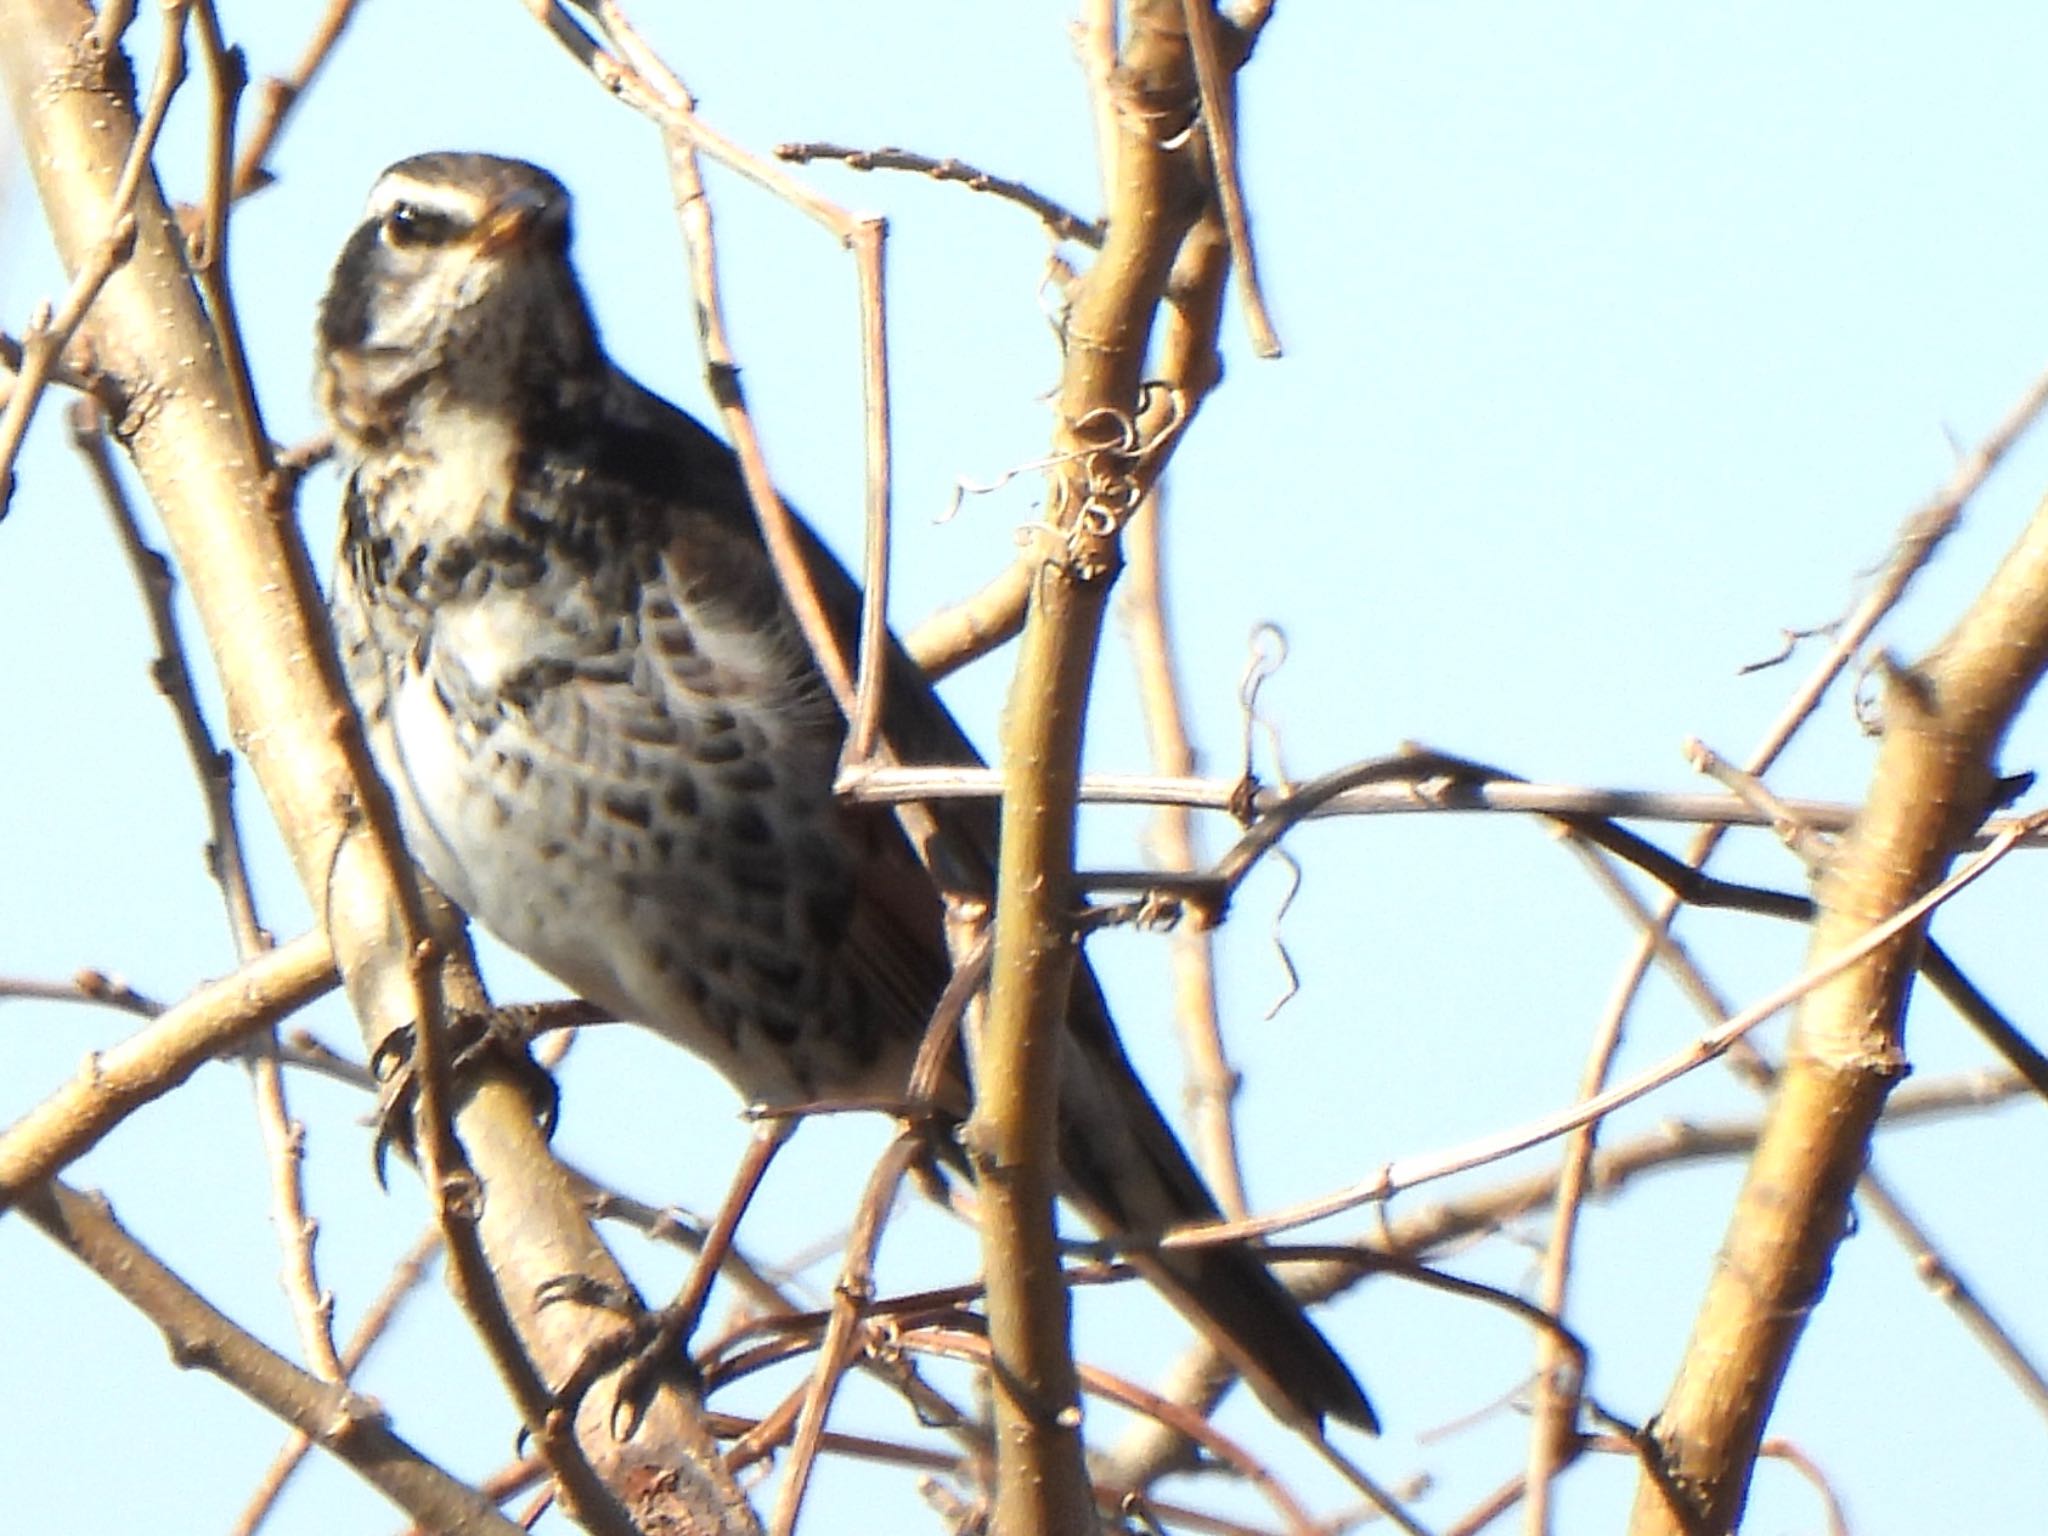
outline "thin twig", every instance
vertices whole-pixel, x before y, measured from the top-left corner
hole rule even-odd
[[[1172,934],[1169,952],[1176,1004],[1174,1014],[1187,1063],[1185,1093],[1198,1162],[1225,1216],[1239,1216],[1248,1212],[1232,1109],[1242,1078],[1228,1059],[1217,1005],[1213,932],[1198,925],[1180,925]],[[1163,579],[1163,498],[1155,489],[1127,530],[1128,567],[1122,610],[1126,638],[1137,675],[1142,713],[1155,770],[1166,775],[1191,776],[1195,762],[1178,681]],[[1193,819],[1187,807],[1160,807],[1147,833],[1159,861],[1169,869],[1193,869],[1201,862]]]
[[[1547,1332],[1538,1338],[1531,1412],[1532,1426],[1524,1475],[1525,1529],[1529,1536],[1546,1536],[1550,1529],[1552,1480],[1579,1453],[1578,1405],[1585,1386],[1583,1353],[1570,1359]],[[1547,1313],[1561,1319],[1565,1314],[1582,1207],[1588,1193],[1600,1128],[1599,1120],[1591,1120],[1567,1135],[1536,1300]],[[1606,1087],[1624,1038],[1628,1010],[1625,1004],[1608,1009],[1595,1031],[1577,1091],[1580,1099],[1592,1098]],[[1612,889],[1621,883],[1600,850],[1567,830],[1562,834],[1597,882]]]
[[[865,150],[819,141],[783,143],[775,147],[775,157],[793,164],[806,164],[816,160],[833,160],[855,171],[891,170],[921,174],[941,182],[953,183],[1019,205],[1037,217],[1055,237],[1099,249],[1104,233],[1101,222],[1083,217],[1025,183],[1001,177],[952,157],[935,158],[909,150],[885,146]]]
[[[0,976],[0,1001],[22,1000],[86,1004],[106,1007],[144,1019],[154,1019],[164,1013],[166,1005],[137,991],[126,983],[102,971],[86,968],[64,982],[29,977]]]
[[[856,1331],[874,1294],[874,1263],[903,1178],[920,1156],[928,1155],[932,1113],[941,1100],[948,1064],[954,1059],[963,1018],[987,977],[991,949],[984,939],[962,957],[928,1020],[905,1090],[906,1109],[902,1130],[874,1166],[857,1211],[818,1362],[804,1398],[791,1459],[770,1525],[776,1536],[793,1531],[836,1390],[852,1357]]]
[[[168,560],[145,540],[138,516],[115,468],[98,410],[91,401],[78,401],[69,414],[73,444],[83,458],[114,526],[143,598],[156,647],[150,677],[169,704],[200,787],[209,828],[208,871],[221,889],[238,956],[245,961],[270,940],[258,919],[234,801],[233,757],[217,745],[199,703],[174,603],[175,577]]]
[[[1842,802],[1782,798],[1770,812],[1735,794],[1692,793],[1536,782],[1512,778],[1474,779],[1472,761],[1438,753],[1410,752],[1364,760],[1295,786],[1258,788],[1248,803],[1254,819],[1284,814],[1296,823],[1340,816],[1426,815],[1488,813],[1597,818],[1724,827],[1773,827],[1779,812],[1797,816],[1808,828],[1841,831],[1853,823],[1856,807]],[[1078,790],[1081,803],[1169,806],[1235,814],[1245,808],[1243,780],[1098,771],[1081,777]],[[997,799],[1004,785],[998,768],[928,767],[871,768],[843,786],[847,798],[858,803],[888,804],[914,800]],[[1988,817],[1968,846],[1978,849],[2009,831],[2025,817]],[[1302,789],[1345,774],[1349,785],[1309,803],[1301,802]],[[2023,838],[2021,848],[2048,848],[2048,832]],[[1134,873],[1131,884],[1142,887],[1146,877]]]
[[[686,85],[638,34],[614,0],[590,0],[610,49],[569,15],[560,0],[527,0],[529,7],[605,88],[654,121],[664,135],[678,216],[688,250],[708,386],[717,404],[778,578],[832,697],[849,722],[848,760],[888,765],[895,760],[875,734],[881,718],[885,647],[889,484],[888,393],[881,282],[883,226],[877,221],[848,214],[775,166],[744,151],[701,120]],[[780,498],[740,386],[740,371],[724,325],[710,208],[697,160],[700,151],[792,204],[855,252],[861,295],[868,528],[858,677],[817,591],[795,518]],[[897,813],[916,849],[927,849],[937,835],[936,825],[922,807],[904,806]]]
[[[403,1304],[415,1293],[426,1278],[443,1244],[438,1226],[429,1226],[395,1265],[383,1288],[373,1299],[341,1353],[342,1379],[352,1377],[387,1333]],[[312,1438],[295,1430],[259,1481],[247,1505],[230,1530],[228,1536],[253,1536],[270,1514],[285,1487],[313,1447]]]
[[[1114,87],[1119,59],[1118,0],[1082,0],[1072,34],[1076,52],[1088,85],[1095,132],[1095,162],[1103,180],[1100,190],[1104,202],[1111,195],[1110,179],[1117,162],[1117,145],[1121,121],[1119,104]]]
[[[330,0],[326,10],[316,24],[300,57],[288,75],[267,77],[258,88],[259,99],[233,173],[230,196],[239,201],[268,185],[274,178],[266,164],[290,116],[334,51],[360,0]]]
[[[13,469],[30,423],[63,352],[107,280],[131,253],[137,227],[132,213],[123,212],[115,221],[107,236],[86,259],[60,306],[53,311],[46,305],[29,321],[20,343],[21,360],[11,382],[4,411],[0,411],[0,515],[5,515],[15,484]]]
[[[887,361],[884,266],[886,227],[880,219],[862,219],[850,241],[860,279],[862,336],[866,506],[859,653],[853,713],[841,755],[841,768],[879,761],[885,706],[884,690],[892,647],[887,618],[890,570],[892,457],[890,449],[889,380]]]
[[[780,580],[796,606],[809,643],[850,725],[841,753],[841,768],[882,761],[881,726],[889,649],[887,627],[891,467],[884,269],[886,226],[879,218],[851,215],[712,131],[697,116],[693,95],[637,34],[614,0],[600,0],[597,9],[608,33],[651,89],[642,109],[663,126],[698,285],[700,325],[713,392],[724,410]],[[723,324],[709,209],[695,157],[700,148],[810,215],[854,253],[859,288],[862,337],[866,509],[858,668],[849,680],[837,635],[823,613],[788,513],[777,494],[739,391],[739,374]]]
[[[832,1400],[857,1347],[868,1304],[873,1298],[873,1265],[883,1231],[895,1206],[896,1191],[915,1160],[926,1152],[925,1133],[906,1125],[872,1168],[847,1246],[847,1256],[814,1369],[803,1396],[789,1462],[770,1521],[771,1536],[788,1536],[793,1531],[823,1442],[823,1433]]]
[[[2048,1417],[2048,1375],[2016,1335],[2000,1321],[1952,1262],[1944,1256],[1931,1233],[1876,1174],[1868,1173],[1858,1183],[1858,1197],[1878,1216],[1906,1252],[1920,1278],[1934,1296],[1955,1313],[1988,1356],[2004,1370],[2037,1412]]]
[[[1843,1507],[1830,1481],[1817,1463],[1791,1441],[1781,1437],[1770,1437],[1761,1442],[1758,1449],[1759,1456],[1787,1462],[1821,1497],[1826,1536],[1848,1536],[1849,1528]]]
[[[1078,1376],[1086,1391],[1136,1413],[1160,1418],[1199,1443],[1202,1449],[1243,1478],[1261,1496],[1271,1503],[1291,1532],[1313,1531],[1316,1524],[1297,1500],[1256,1457],[1206,1419],[1122,1377],[1097,1367],[1083,1366]],[[988,1337],[980,1332],[932,1327],[905,1332],[897,1342],[906,1350],[971,1363],[988,1370],[995,1366]],[[1404,1530],[1417,1533],[1420,1528],[1396,1515]],[[1105,1489],[1119,1499],[1127,1489]]]
[[[1832,840],[1775,793],[1760,776],[1739,768],[1695,738],[1685,742],[1686,757],[1696,771],[1714,779],[1765,817],[1778,837],[1813,873],[1824,858]]]
[[[213,0],[190,0],[209,83],[208,179],[197,240],[188,241],[189,255],[237,402],[236,424],[243,429],[244,447],[259,474],[270,475],[275,469],[272,446],[253,385],[237,309],[229,284],[229,212],[233,197],[235,119],[247,80],[246,60],[240,48],[227,47]]]
[[[1924,919],[1930,912],[1978,879],[2010,851],[2016,839],[2000,839],[1930,891],[1867,930],[1852,944],[1697,1038],[1690,1047],[1601,1094],[1519,1127],[1476,1139],[1443,1152],[1401,1159],[1384,1165],[1374,1176],[1333,1194],[1242,1222],[1201,1224],[1177,1229],[1160,1240],[1160,1247],[1194,1246],[1266,1237],[1365,1204],[1382,1202],[1399,1192],[1527,1150],[1632,1103],[1722,1055],[1745,1034]],[[2048,824],[2048,811],[2030,819],[2037,825]]]
[[[1225,63],[1217,37],[1222,25],[1211,0],[1182,0],[1200,95],[1200,116],[1213,170],[1214,188],[1222,211],[1232,262],[1236,269],[1253,350],[1260,358],[1278,358],[1282,349],[1265,304],[1259,280],[1237,158],[1234,73],[1242,58]]]
[[[14,486],[13,468],[28,426],[58,360],[112,274],[131,257],[138,230],[133,208],[173,98],[186,76],[185,23],[190,0],[166,0],[161,55],[140,122],[114,185],[106,231],[78,264],[74,281],[54,313],[40,313],[23,332],[21,361],[4,412],[0,412],[0,516],[4,514]],[[110,53],[127,24],[126,11],[112,10],[101,20],[118,24],[110,36],[93,36]]]
[[[1497,1234],[1523,1218],[1548,1208],[1556,1197],[1562,1170],[1561,1163],[1391,1216],[1355,1242],[1359,1254],[1431,1259]],[[1648,1176],[1684,1170],[1699,1163],[1743,1157],[1753,1152],[1762,1122],[1752,1118],[1705,1121],[1671,1120],[1607,1146],[1597,1154],[1589,1183],[1595,1198],[1608,1200]],[[1981,1113],[2025,1095],[2028,1086],[2010,1074],[1972,1073],[1904,1085],[1888,1102],[1881,1124],[1886,1130]],[[1112,1451],[1095,1459],[1099,1474],[1116,1485],[1142,1487],[1169,1472],[1187,1470],[1184,1441],[1156,1433],[1156,1426],[1138,1425]],[[1233,1377],[1212,1344],[1191,1347],[1173,1367],[1164,1394],[1179,1402],[1206,1408]],[[1290,1264],[1283,1275],[1291,1292],[1306,1304],[1327,1300],[1375,1272],[1354,1257],[1344,1263]]]

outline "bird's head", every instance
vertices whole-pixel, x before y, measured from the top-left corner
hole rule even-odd
[[[401,435],[421,404],[470,411],[545,411],[566,383],[602,366],[594,327],[568,258],[571,195],[553,175],[522,161],[469,153],[430,153],[390,167],[373,187],[362,222],[348,240],[335,267],[319,315],[320,397],[345,453]]]

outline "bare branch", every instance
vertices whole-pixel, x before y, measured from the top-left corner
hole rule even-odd
[[[1266,1237],[1363,1204],[1380,1202],[1401,1191],[1510,1156],[1599,1119],[1723,1055],[1757,1025],[1846,972],[1983,875],[2013,847],[2013,839],[1995,843],[1940,884],[1860,936],[1854,944],[1817,962],[1800,976],[1703,1034],[1683,1052],[1557,1114],[1438,1153],[1402,1159],[1384,1166],[1376,1175],[1334,1194],[1258,1218],[1179,1229],[1163,1238],[1161,1246],[1169,1247]],[[2048,812],[2042,812],[2035,822],[2048,825]]]
[[[402,1307],[424,1282],[442,1244],[438,1227],[429,1227],[394,1267],[389,1280],[364,1313],[341,1355],[342,1379],[352,1377],[383,1338]],[[229,1536],[253,1536],[314,1444],[310,1437],[295,1430],[259,1483]]]
[[[1801,1007],[1765,1134],[1730,1226],[1723,1265],[1709,1284],[1682,1369],[1653,1431],[1667,1475],[1641,1482],[1632,1529],[1642,1535],[1732,1525],[1743,1506],[1765,1422],[1803,1328],[1808,1305],[1823,1287],[1881,1106],[1904,1067],[1900,1022],[1918,956],[1919,930],[1898,917],[1926,909],[1913,898],[1938,880],[1997,791],[1993,758],[2016,710],[2048,665],[2048,509],[2043,509],[1944,642],[1915,669],[1886,668],[1886,732],[1869,802],[1820,883],[1811,957],[1834,978]],[[1872,944],[1873,935],[1903,935],[1904,942]]]
[[[327,8],[315,25],[306,46],[289,75],[267,77],[258,87],[259,98],[251,125],[234,168],[231,195],[236,201],[259,191],[274,179],[266,164],[290,116],[329,59],[358,6],[359,0],[329,0]]]
[[[773,151],[778,158],[794,164],[806,164],[814,160],[833,160],[855,171],[891,170],[914,172],[1018,204],[1039,218],[1053,237],[1099,249],[1105,233],[1101,222],[1089,220],[1021,182],[1000,177],[951,157],[935,158],[904,149],[883,146],[866,150],[822,142],[779,143]]]
[[[547,1152],[524,1087],[507,1068],[489,1069],[458,1110],[498,1195],[478,1209],[470,1197],[478,1187],[448,1126],[447,1062],[441,1026],[444,985],[456,988],[465,1007],[483,1010],[460,930],[442,908],[431,921],[337,672],[318,588],[275,479],[251,455],[259,432],[236,408],[237,394],[211,319],[199,300],[176,225],[152,177],[126,74],[110,56],[81,51],[93,18],[78,0],[0,0],[0,63],[59,254],[76,271],[119,217],[134,218],[135,255],[110,275],[87,313],[82,332],[119,403],[120,430],[152,495],[221,670],[231,731],[245,745],[308,894],[326,917],[346,984],[373,1046],[414,1025],[420,1042],[421,1150],[449,1244],[451,1277],[578,1516],[600,1529],[622,1528],[609,1493],[549,1414],[550,1400],[526,1344],[565,1373],[581,1342],[560,1318],[541,1326],[536,1301],[540,1277],[605,1268],[616,1274]],[[678,1395],[668,1394],[653,1432],[624,1447],[610,1440],[601,1406],[579,1421],[590,1456],[614,1467],[633,1462],[664,1435],[653,1464],[716,1478]],[[745,1508],[736,1490],[709,1490],[700,1503],[713,1511]],[[686,1476],[665,1484],[675,1504],[707,1486]]]
[[[30,1193],[19,1206],[27,1218],[109,1284],[163,1331],[175,1363],[207,1370],[332,1453],[420,1523],[447,1536],[519,1536],[519,1530],[487,1500],[434,1465],[390,1429],[379,1406],[342,1384],[321,1382],[292,1365],[214,1309],[121,1228],[103,1204],[53,1181]]]
[[[258,956],[234,975],[201,990],[110,1051],[89,1058],[80,1076],[0,1134],[0,1210],[6,1209],[84,1153],[136,1111],[184,1082],[203,1064],[335,987],[337,979],[325,935],[316,932]]]

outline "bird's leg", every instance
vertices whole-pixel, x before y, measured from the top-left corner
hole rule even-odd
[[[451,1074],[460,1090],[488,1063],[496,1063],[527,1089],[538,1122],[551,1134],[559,1106],[559,1088],[551,1074],[534,1061],[527,1046],[532,1034],[519,1009],[451,1012],[448,1018]],[[379,1184],[385,1183],[385,1156],[394,1145],[409,1158],[413,1144],[415,1107],[418,1098],[417,1039],[411,1026],[391,1032],[379,1044],[368,1065],[380,1086],[373,1157]]]

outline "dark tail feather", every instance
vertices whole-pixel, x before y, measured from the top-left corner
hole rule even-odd
[[[1218,1207],[1122,1051],[1086,963],[1078,966],[1062,1080],[1061,1156],[1071,1198],[1103,1233],[1154,1235],[1178,1224],[1220,1218]],[[1331,1416],[1374,1434],[1380,1429],[1376,1415],[1352,1372],[1262,1259],[1256,1246],[1237,1244],[1134,1255],[1133,1262],[1237,1369],[1271,1411],[1288,1422],[1316,1424]]]
[[[1286,1421],[1320,1423],[1330,1416],[1375,1435],[1381,1430],[1377,1416],[1350,1369],[1254,1249],[1235,1245],[1156,1254],[1134,1262],[1225,1356],[1271,1411]]]

